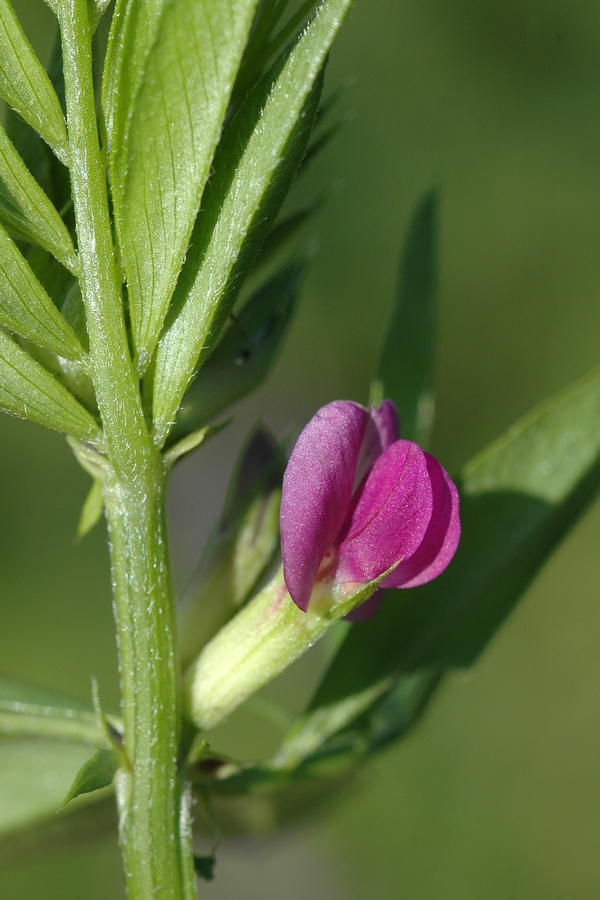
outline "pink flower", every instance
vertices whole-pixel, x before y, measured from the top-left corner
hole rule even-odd
[[[457,489],[437,460],[410,441],[398,440],[398,416],[394,404],[386,399],[379,408],[368,410],[353,401],[336,401],[320,409],[302,432],[293,451],[283,481],[280,523],[284,577],[289,594],[300,610],[307,611],[315,584],[333,585],[349,591],[378,578],[395,566],[379,587],[402,588],[420,586],[438,576],[452,560],[460,538]],[[378,609],[378,592],[352,614],[355,619],[367,618]]]

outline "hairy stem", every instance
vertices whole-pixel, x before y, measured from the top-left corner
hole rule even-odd
[[[126,751],[131,764],[131,772],[123,774],[120,782],[121,844],[125,863],[129,897],[133,900],[168,900],[189,896],[184,888],[179,831],[180,790],[177,761],[179,720],[178,668],[175,650],[175,621],[166,540],[164,510],[164,479],[161,475],[162,464],[157,452],[153,465],[150,459],[145,475],[132,485],[115,476],[106,478],[104,495],[111,547],[115,612],[118,628]]]
[[[86,311],[93,379],[105,436],[104,495],[111,551],[115,613],[118,635],[125,748],[129,766],[118,775],[120,834],[129,897],[133,900],[185,900],[196,897],[190,847],[188,805],[183,803],[177,759],[180,724],[179,681],[173,602],[164,516],[165,468],[146,427],[138,383],[130,355],[124,319],[119,274],[116,266],[107,194],[105,161],[99,142],[93,89],[91,39],[86,0],[60,0],[59,13],[63,49],[72,187],[80,261],[82,293]]]

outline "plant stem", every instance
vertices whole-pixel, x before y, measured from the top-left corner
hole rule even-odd
[[[155,465],[150,465],[135,483],[125,483],[122,478],[107,476],[104,493],[111,548],[115,610],[118,628],[126,751],[131,764],[131,773],[124,773],[120,783],[121,839],[130,900],[170,899],[185,897],[180,866],[179,812],[180,797],[177,769],[178,732],[179,728],[178,669],[175,651],[174,613],[166,541],[164,509],[164,479],[161,475],[162,464],[156,452]]]
[[[81,289],[86,311],[93,379],[105,436],[107,459],[101,464],[104,472],[104,499],[110,539],[115,612],[118,636],[125,749],[129,767],[118,774],[120,833],[128,893],[131,900],[189,900],[196,897],[190,844],[188,804],[184,803],[177,763],[180,723],[179,682],[174,609],[167,547],[164,502],[167,473],[158,449],[154,447],[144,418],[138,379],[133,367],[125,327],[119,275],[115,259],[107,194],[105,160],[99,144],[92,75],[91,35],[86,0],[59,0],[70,152],[70,168],[81,271]]]

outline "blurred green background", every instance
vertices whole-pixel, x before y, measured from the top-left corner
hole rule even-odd
[[[434,183],[442,190],[438,410],[434,451],[451,472],[537,402],[597,364],[600,317],[600,6],[590,0],[358,0],[331,59],[328,86],[351,81],[342,105],[349,124],[311,170],[304,187],[313,194],[333,182],[337,187],[313,229],[319,244],[302,306],[280,362],[266,387],[243,407],[233,427],[177,469],[170,494],[175,581],[185,583],[218,512],[232,458],[250,423],[260,416],[281,433],[301,426],[318,405],[340,396],[364,401],[390,303],[399,249],[413,204]],[[233,840],[223,846],[215,882],[203,891],[212,900],[268,898],[339,900],[588,900],[600,896],[600,553],[600,507],[597,503],[555,556],[475,669],[449,680],[416,734],[365,769],[350,794],[311,822],[273,838]],[[0,421],[0,669],[88,699],[91,673],[99,677],[104,705],[115,707],[118,699],[107,559],[102,528],[78,544],[72,539],[88,481],[59,437],[4,416]],[[17,900],[105,900],[122,896],[118,853],[107,842],[14,863],[0,872],[0,896]],[[43,57],[51,37],[52,15],[40,0],[16,3],[24,25]]]

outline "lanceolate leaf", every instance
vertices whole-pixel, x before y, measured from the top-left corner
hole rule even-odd
[[[378,376],[382,386],[382,395],[393,399],[400,411],[403,438],[415,441],[425,448],[428,444],[434,413],[433,378],[435,327],[435,286],[437,263],[436,237],[438,197],[434,190],[423,197],[415,210],[402,254],[396,298],[382,352]]]
[[[90,759],[85,762],[77,774],[62,804],[63,808],[71,801],[82,794],[91,793],[111,785],[118,767],[118,759],[114,750],[99,749]]]
[[[0,329],[0,409],[17,416],[65,433],[73,435],[84,441],[98,440],[101,434],[98,426],[92,417],[59,382]]]
[[[59,101],[47,75],[27,39],[22,29],[9,0],[0,0],[0,96],[14,109],[41,135],[63,162],[68,161],[68,142],[65,121]]]
[[[77,259],[71,238],[65,225],[54,207],[28,170],[0,124],[0,220],[14,236],[29,242],[38,244],[50,252],[73,273],[77,267]]]
[[[88,9],[90,24],[93,30],[97,27],[104,13],[112,0],[88,0]]]
[[[144,78],[131,114],[123,148],[112,147],[111,168],[116,220],[128,283],[131,320],[140,370],[144,370],[150,361],[184,257],[232,90],[232,86],[251,25],[256,0],[173,0],[163,10],[160,26],[146,63]]]
[[[102,745],[106,743],[106,739],[94,712],[76,701],[51,691],[31,685],[8,676],[0,676],[0,733],[13,736],[33,736],[79,742],[94,745]]]
[[[173,437],[200,427],[260,385],[271,369],[293,313],[303,267],[296,264],[281,272],[259,290],[231,322],[227,331],[187,392],[177,418]]]
[[[103,502],[102,483],[100,479],[95,479],[84,503],[77,529],[77,537],[82,538],[92,530],[101,519],[103,511]]]
[[[350,4],[350,0],[326,0],[305,32],[257,85],[238,112],[224,137],[215,160],[215,173],[209,184],[175,300],[174,311],[182,304],[181,311],[160,342],[157,357],[154,391],[154,414],[157,443],[163,443],[210,333],[217,332],[235,297],[235,290],[253,261],[272,224],[304,153],[318,104],[321,83],[316,84],[330,48]]]
[[[70,199],[70,181],[68,169],[58,159],[48,145],[30,125],[22,119],[20,115],[9,108],[7,111],[5,123],[8,136],[29,171],[57,210],[62,210]],[[62,48],[57,26],[50,58],[47,69],[49,79],[60,101],[64,96],[64,82],[62,70]]]
[[[0,227],[0,323],[24,337],[62,357],[81,361],[83,354],[82,348],[73,331],[58,311],[34,275],[31,269],[1,224]]]
[[[301,781],[302,790],[307,791],[307,779],[332,780],[351,771],[367,758],[407,734],[419,720],[442,676],[437,670],[425,669],[393,679],[385,679],[360,692],[331,705],[319,707],[298,719],[285,737],[280,748],[272,758],[255,766],[246,764],[228,777],[214,781],[211,786],[215,792],[228,794],[250,792],[258,786],[262,794],[268,791],[280,792],[282,788]]]
[[[149,56],[160,26],[161,18],[167,0],[117,0],[112,20],[104,70],[102,90],[102,102],[109,159],[113,162],[115,153],[126,155],[128,134],[134,108]]]
[[[412,671],[425,667],[445,668],[467,666],[476,660],[544,562],[591,501],[600,483],[600,373],[596,373],[540,406],[465,467],[461,479],[461,514],[464,535],[455,558],[446,572],[428,585],[409,591],[388,591],[379,614],[372,621],[353,626],[318,692],[313,705],[331,704],[393,673]]]

